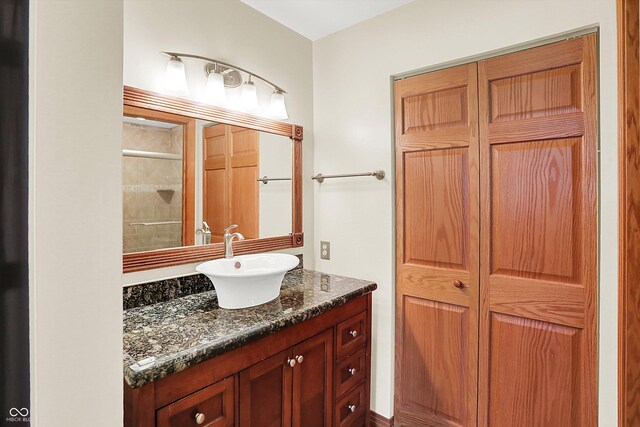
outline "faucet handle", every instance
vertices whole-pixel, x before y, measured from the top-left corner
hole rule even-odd
[[[207,222],[205,221],[203,221],[203,228],[204,232],[210,232],[210,228]]]
[[[232,224],[234,225],[231,225],[224,230],[225,234],[229,234],[229,232],[233,229],[238,227],[238,225],[236,224]]]

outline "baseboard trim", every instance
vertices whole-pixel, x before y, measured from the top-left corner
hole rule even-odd
[[[393,417],[390,418],[392,419],[387,419],[387,418],[373,411],[370,411],[369,419],[369,423],[371,427],[393,427]]]

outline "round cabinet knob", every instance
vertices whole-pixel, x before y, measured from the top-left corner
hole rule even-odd
[[[358,336],[358,332],[356,330],[352,330],[348,333],[353,337],[354,337],[354,338]]]
[[[206,418],[205,415],[205,414],[197,412],[195,416],[195,420],[198,425],[200,425],[204,423]]]
[[[348,371],[349,372],[351,376],[355,376],[357,372],[357,369],[355,368],[349,368]]]
[[[304,361],[304,357],[301,355],[299,355],[295,357],[295,361],[296,360],[298,364],[300,364]]]
[[[455,280],[454,282],[453,280],[453,286],[460,289],[464,288],[464,286],[465,286],[463,282],[459,280]]]
[[[348,408],[350,412],[354,413],[356,411],[357,407],[356,405],[347,405],[347,409]]]
[[[296,364],[296,360],[294,359],[288,359],[287,362],[288,365],[293,368]]]

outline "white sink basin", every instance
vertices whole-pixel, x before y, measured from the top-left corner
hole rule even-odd
[[[217,293],[218,303],[221,308],[232,309],[244,308],[259,305],[270,301],[278,297],[280,293],[280,289],[285,273],[298,265],[299,259],[294,255],[274,253],[270,254],[240,255],[229,259],[223,258],[210,261],[200,264],[195,270],[205,275],[212,281]]]

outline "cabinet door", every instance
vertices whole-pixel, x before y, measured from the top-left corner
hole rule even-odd
[[[395,82],[396,174],[396,343],[395,413],[398,425],[476,426],[478,326],[478,248],[479,184],[478,161],[477,64],[468,64]]]
[[[596,142],[596,35],[577,38],[479,62],[482,220],[481,225],[481,340],[480,345],[479,426],[595,426],[597,422],[597,348],[596,297],[597,289]]]
[[[286,350],[248,368],[240,373],[240,427],[291,427],[291,394],[293,369],[288,363],[291,357],[291,350]]]
[[[293,371],[293,427],[320,427],[329,426],[331,421],[332,400],[333,346],[333,335],[332,330],[328,330],[294,347],[293,354],[297,363]]]

